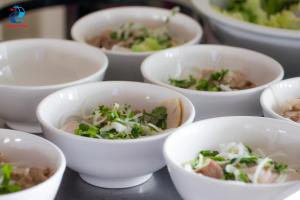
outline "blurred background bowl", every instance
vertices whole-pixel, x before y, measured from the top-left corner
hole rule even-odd
[[[285,120],[295,123],[296,125],[300,125],[299,124],[298,122],[294,122],[291,120],[280,115],[280,111],[281,112],[283,107],[287,107],[289,106],[285,106],[290,102],[288,101],[298,99],[300,98],[300,79],[299,77],[297,78],[293,78],[284,80],[272,85],[266,89],[264,91],[261,96],[260,100],[263,111],[264,116],[278,119]]]
[[[291,77],[292,76],[300,75],[298,68],[299,68],[300,64],[299,54],[300,50],[300,31],[274,28],[259,25],[238,20],[220,13],[212,8],[211,4],[220,5],[224,5],[228,0],[192,0],[194,6],[200,13],[204,17],[204,21],[212,30],[214,34],[220,42],[229,45],[238,46],[258,51],[268,55],[279,61],[283,66],[287,76]]]
[[[36,108],[38,104],[44,97],[57,90],[74,85],[88,82],[101,81],[104,77],[108,64],[108,59],[102,51],[93,47],[72,41],[49,39],[26,39],[22,40],[9,41],[0,43],[0,91],[1,95],[0,108],[0,116],[10,128],[33,133],[42,133],[36,118]]]
[[[71,30],[71,34],[73,39],[80,42],[85,43],[92,38],[96,36],[100,36],[101,33],[107,30],[116,28],[125,23],[131,22],[138,22],[144,24],[161,25],[170,14],[171,10],[152,7],[125,6],[125,7],[113,8],[95,12],[88,15],[78,20],[73,26]],[[140,73],[140,64],[145,58],[154,52],[118,52],[104,49],[104,51],[107,55],[110,62],[110,66],[107,73],[107,80],[115,79],[113,80],[119,80],[142,81],[142,77]],[[195,20],[188,16],[180,13],[171,18],[170,25],[171,32],[178,38],[183,38],[186,42],[182,45],[189,45],[199,43],[202,37],[203,32],[201,27]]]
[[[191,100],[195,107],[196,111],[196,119],[203,119],[212,117],[236,115],[248,115],[261,116],[262,114],[259,99],[262,92],[268,86],[281,80],[284,74],[282,67],[278,62],[267,56],[250,50],[232,47],[216,45],[196,45],[194,46],[189,46],[176,48],[157,53],[149,57],[142,63],[141,70],[145,81],[173,89],[183,94]],[[210,67],[220,69],[226,68],[240,71],[245,74],[248,79],[258,86],[250,89],[237,91],[215,92],[200,91],[180,88],[169,84],[169,78],[180,77],[180,75],[189,75],[197,70]]]

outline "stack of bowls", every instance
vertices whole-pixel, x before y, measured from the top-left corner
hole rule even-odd
[[[71,33],[73,40],[85,43],[92,38],[99,35],[103,32],[112,28],[113,27],[117,27],[125,23],[132,22],[136,22],[144,24],[149,24],[152,26],[161,25],[170,14],[170,10],[148,7],[139,7],[134,6],[130,7],[124,7],[108,9],[90,14],[78,20],[72,27]],[[115,52],[117,51],[103,49],[110,61],[107,77],[108,80],[142,81],[142,76],[140,72],[140,65],[145,58],[154,52]],[[170,24],[169,26],[171,31],[175,36],[184,40],[186,42],[182,45],[190,45],[199,43],[202,37],[203,33],[201,26],[193,19],[183,14],[178,13],[170,20]]]

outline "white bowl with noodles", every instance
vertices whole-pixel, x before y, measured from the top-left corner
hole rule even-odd
[[[300,50],[300,30],[292,30],[268,27],[246,22],[238,20],[220,13],[213,8],[211,4],[223,6],[228,0],[191,0],[194,6],[204,18],[204,22],[211,28],[221,43],[233,46],[241,47],[261,52],[270,56],[279,61],[283,66],[288,76],[300,75],[298,68],[300,64],[299,54]]]
[[[41,200],[54,200],[62,179],[65,169],[66,165],[66,161],[64,156],[60,149],[50,142],[38,136],[33,135],[23,132],[5,129],[0,129],[0,153],[2,153],[8,161],[13,163],[17,166],[27,167],[48,168],[52,171],[52,175],[49,178],[42,182],[29,188],[17,192],[6,194],[0,194],[0,200],[32,200],[36,199]]]
[[[273,59],[260,53],[245,49],[218,45],[196,45],[176,48],[157,53],[145,59],[142,64],[141,69],[145,82],[159,85],[173,89],[183,94],[191,100],[197,110],[196,119],[203,119],[212,117],[236,115],[248,115],[261,116],[262,114],[259,99],[262,92],[266,87],[279,81],[283,78],[284,73],[281,65]],[[257,87],[236,91],[216,92],[200,91],[189,89],[185,89],[173,86],[169,82],[169,78],[174,78],[184,76],[192,75],[200,70],[207,68],[220,69],[224,68],[239,71],[246,75],[247,79],[254,83]]]
[[[4,42],[0,43],[0,91],[1,95],[0,108],[0,116],[11,129],[21,130],[32,133],[41,133],[41,129],[37,121],[35,110],[38,104],[44,97],[60,89],[74,85],[90,82],[101,81],[104,77],[108,64],[108,60],[104,53],[100,50],[77,42],[71,41],[52,39],[23,39]]]
[[[132,6],[127,6],[123,7],[111,8],[92,13],[80,19],[72,26],[71,33],[73,39],[86,44],[90,39],[95,37],[107,30],[116,28],[125,23],[130,22],[130,21],[147,25],[156,26],[162,25],[171,12],[170,10],[152,7]],[[104,49],[104,51],[108,57],[110,62],[110,66],[107,73],[107,80],[143,81],[139,68],[141,63],[145,58],[154,52],[122,52]],[[174,37],[175,37],[185,41],[182,45],[189,45],[199,43],[202,37],[203,33],[201,26],[192,18],[180,13],[179,13],[170,19],[170,30]]]
[[[155,108],[163,101],[172,99],[176,99],[180,101],[181,119],[180,127],[190,123],[193,121],[195,113],[193,105],[187,98],[173,90],[149,84],[132,82],[119,82],[110,81],[106,82],[87,84],[64,89],[54,93],[45,98],[39,105],[37,111],[37,115],[44,132],[45,137],[60,147],[66,156],[68,167],[79,173],[81,178],[87,182],[98,187],[111,188],[122,188],[131,187],[143,183],[149,179],[153,173],[162,168],[165,164],[162,153],[162,146],[165,140],[175,129],[168,129],[163,132],[156,135],[131,139],[118,140],[98,139],[79,136],[72,133],[66,132],[61,129],[68,117],[81,115],[82,111],[85,113],[100,105],[105,105],[109,106],[115,103],[131,105],[133,109],[140,110],[146,110]],[[169,114],[168,119],[176,118]]]
[[[290,166],[299,167],[300,163],[299,159],[300,153],[300,139],[299,135],[300,127],[286,121],[274,119],[258,117],[220,117],[196,122],[175,131],[166,141],[164,145],[164,154],[171,177],[175,186],[182,198],[186,200],[211,199],[233,200],[233,199],[254,200],[272,200],[300,183],[299,181],[295,181],[280,183],[258,184],[219,180],[189,171],[184,168],[183,164],[195,158],[200,150],[217,150],[220,144],[227,144],[233,142],[241,142],[250,147],[255,151],[259,149],[276,161],[286,163]],[[286,156],[278,157],[271,157],[277,153],[283,154]]]
[[[292,121],[292,120],[281,115],[283,111],[289,107],[290,107],[291,103],[295,100],[300,98],[300,79],[298,76],[297,78],[293,78],[284,80],[265,89],[261,96],[260,101],[263,111],[265,117],[269,117],[284,120]],[[299,125],[299,122],[292,122],[297,125]]]

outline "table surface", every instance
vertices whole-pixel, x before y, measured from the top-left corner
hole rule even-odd
[[[73,171],[69,169],[66,170],[60,189],[55,200],[180,200],[182,199],[177,192],[169,176],[169,173],[165,167],[157,172],[146,182],[138,186],[125,189],[105,189],[92,186],[85,182],[79,177],[78,173]]]

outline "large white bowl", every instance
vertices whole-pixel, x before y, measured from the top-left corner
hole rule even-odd
[[[42,126],[46,138],[58,145],[62,150],[66,156],[68,167],[78,172],[85,181],[96,186],[108,188],[121,188],[134,186],[142,183],[146,181],[151,177],[152,173],[162,168],[165,164],[162,153],[162,146],[167,136],[173,132],[173,129],[167,130],[163,133],[154,136],[128,140],[116,140],[96,139],[79,136],[60,130],[64,119],[80,112],[90,110],[101,104],[110,105],[114,103],[129,104],[137,110],[150,109],[157,106],[161,101],[172,98],[180,98],[183,108],[183,121],[181,127],[193,121],[195,113],[192,103],[184,96],[172,90],[157,86],[143,83],[127,82],[102,82],[72,87],[57,92],[45,98],[38,107],[37,112],[38,119]]]
[[[280,81],[283,77],[283,70],[280,64],[271,58],[259,53],[244,49],[224,46],[212,45],[197,45],[176,48],[157,53],[149,57],[142,63],[141,70],[145,81],[167,87],[175,90],[183,94],[191,100],[196,109],[196,119],[202,119],[219,116],[240,115],[262,115],[259,100],[260,95],[263,89],[276,82]],[[187,74],[195,68],[201,69],[206,67],[227,68],[239,70],[247,75],[250,80],[254,82],[258,86],[254,88],[245,90],[229,92],[209,92],[184,89],[173,86],[168,83],[168,79],[176,77],[182,74]]]
[[[194,5],[206,19],[205,22],[207,22],[221,42],[230,45],[248,48],[264,53],[278,60],[284,67],[286,72],[290,76],[300,75],[298,68],[300,64],[299,54],[300,50],[300,31],[280,29],[267,27],[241,21],[222,14],[216,11],[211,7],[210,2],[221,4],[227,1],[225,0],[192,0]]]
[[[0,129],[0,152],[5,154],[6,157],[12,162],[16,162],[24,164],[30,167],[48,167],[53,170],[54,170],[54,174],[45,181],[39,184],[28,189],[23,190],[19,192],[2,195],[0,195],[0,200],[53,200],[55,197],[62,179],[63,174],[66,166],[66,161],[64,156],[60,149],[53,144],[46,140],[38,136],[33,135],[23,132],[16,131],[5,129]]]
[[[300,77],[296,77],[298,78],[294,78],[283,80],[276,84],[270,86],[269,88],[265,89],[261,96],[260,101],[263,111],[264,116],[279,119],[291,121],[291,122],[296,124],[299,125],[299,123],[293,122],[293,121],[278,114],[280,112],[280,108],[290,100],[296,99],[300,98]]]
[[[180,195],[186,200],[191,200],[208,199],[215,200],[219,199],[226,200],[235,200],[239,199],[248,200],[272,200],[289,188],[294,186],[297,182],[289,182],[282,184],[270,184],[256,185],[237,182],[218,180],[187,171],[182,166],[182,164],[194,158],[200,150],[212,149],[218,149],[220,144],[226,144],[232,142],[241,142],[255,149],[260,148],[269,155],[279,151],[287,155],[286,160],[276,160],[289,164],[290,166],[295,164],[299,166],[300,162],[300,136],[299,138],[300,127],[288,122],[280,120],[258,117],[224,117],[205,120],[194,123],[176,131],[167,139],[164,145],[164,154],[171,177]]]
[[[25,39],[0,43],[0,92],[1,96],[0,105],[0,118],[6,121],[7,125],[11,128],[28,132],[37,133],[42,132],[38,124],[35,113],[38,104],[44,97],[57,90],[73,85],[102,80],[108,65],[108,60],[104,53],[100,50],[86,45],[70,41],[47,39]]]
[[[108,29],[112,29],[130,21],[156,25],[157,24],[161,24],[170,14],[170,10],[151,7],[141,7],[132,6],[128,7],[122,7],[107,9],[90,14],[78,20],[73,26],[71,32],[72,38],[77,41],[87,44],[87,40],[99,35]],[[110,62],[110,66],[107,73],[107,80],[119,80],[142,81],[142,77],[139,68],[141,63],[145,58],[154,52],[131,52],[127,53],[121,52],[116,52],[108,50],[104,50],[108,57]],[[199,24],[193,19],[185,15],[179,13],[171,19],[170,25],[172,33],[179,37],[185,39],[187,42],[183,45],[197,44],[202,37],[203,31]]]

